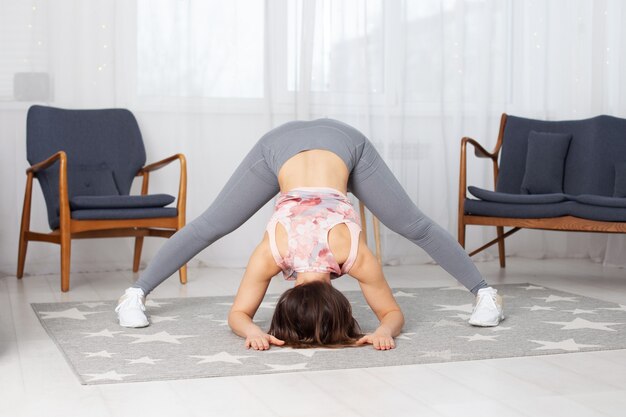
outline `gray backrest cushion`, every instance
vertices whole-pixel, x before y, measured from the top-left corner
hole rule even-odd
[[[508,116],[505,127],[499,164],[500,168],[496,191],[519,194],[524,176],[529,132],[533,130],[541,132],[564,133],[573,134],[565,162],[563,192],[567,194],[591,194],[609,196],[613,195],[614,190],[615,172],[614,167],[615,163],[626,161],[626,119],[603,115],[589,119],[569,121],[545,121]]]
[[[615,164],[615,178],[614,191],[613,196],[615,197],[626,198],[626,162],[620,162]]]
[[[116,189],[115,194],[128,195],[135,175],[145,163],[146,157],[144,145],[136,119],[131,112],[125,109],[69,110],[36,105],[29,109],[27,117],[27,159],[31,165],[42,161],[59,151],[65,151],[68,159],[68,176],[81,170],[93,178],[89,181],[90,185],[89,195],[109,195],[114,191],[110,179],[112,174]],[[50,225],[57,224],[58,200],[58,162],[38,175],[46,202]],[[84,177],[68,179],[71,198],[85,191],[85,184],[80,182]],[[96,180],[97,174],[105,177]]]
[[[533,130],[529,133],[525,171],[521,187],[521,192],[527,194],[538,194],[563,193],[563,181],[565,161],[572,135],[563,133],[555,133],[537,132]]]

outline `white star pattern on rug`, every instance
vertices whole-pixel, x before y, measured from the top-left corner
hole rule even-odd
[[[227,326],[228,324],[228,320],[219,320],[213,319],[210,321],[219,323],[219,326]]]
[[[545,288],[540,286],[528,285],[526,286],[519,286],[516,288],[521,288],[527,290],[545,290]]]
[[[459,314],[457,314],[453,316],[447,316],[450,317],[455,318],[459,318],[463,320],[470,320],[468,319],[472,316],[469,314],[457,313]]]
[[[555,295],[551,295],[547,297],[532,297],[536,299],[541,299],[548,303],[550,302],[563,301],[574,302],[578,302],[578,297],[564,297]]]
[[[441,319],[432,326],[435,327],[444,327],[449,326],[456,327],[454,326],[461,327],[463,326],[460,323],[443,319]]]
[[[617,330],[607,327],[607,326],[623,324],[625,323],[592,322],[581,318],[577,318],[570,322],[544,322],[549,324],[563,325],[562,330],[587,329],[593,329],[607,331],[615,331]]]
[[[601,345],[595,345],[579,344],[574,341],[574,339],[569,339],[557,342],[546,341],[532,340],[528,340],[531,342],[536,343],[544,345],[533,350],[557,350],[574,351],[578,351],[582,348],[587,347],[601,347]]]
[[[145,302],[145,306],[147,307],[151,307],[158,308],[162,306],[163,305],[171,304],[171,302],[156,301],[152,299],[150,299]]]
[[[149,357],[145,356],[137,359],[126,359],[127,362],[128,360],[128,365],[135,364],[149,364],[153,365],[157,363],[155,362],[162,361],[162,359],[153,359]]]
[[[489,329],[493,332],[504,331],[512,329],[512,327],[506,327],[499,325],[501,326],[489,327]]]
[[[120,331],[109,331],[108,329],[104,329],[103,331],[91,333],[87,332],[82,332],[80,333],[88,335],[83,337],[86,337],[84,338],[97,337],[102,337],[113,338],[115,334],[122,333],[124,332]]]
[[[396,336],[396,339],[412,340],[409,336],[415,335],[417,333],[413,332],[403,332]]]
[[[446,360],[450,360],[453,356],[461,356],[460,354],[456,354],[452,353],[450,349],[446,349],[448,350],[436,351],[420,351],[421,354],[420,357],[425,357],[438,358]]]
[[[285,348],[277,347],[272,347],[267,353],[293,353],[301,355],[307,357],[311,358],[316,352],[327,351],[336,351],[336,349],[328,348],[308,348],[296,349],[289,347],[283,347]]]
[[[626,305],[623,305],[619,304],[619,307],[615,308],[616,307],[610,308],[599,308],[604,310],[621,311],[626,312]]]
[[[483,335],[476,333],[474,335],[470,336],[456,336],[460,338],[464,338],[468,339],[468,342],[481,341],[498,341],[494,338],[500,337],[497,335],[490,336],[488,335]]]
[[[415,294],[413,293],[409,293],[401,291],[398,291],[393,294],[394,297],[415,297]]]
[[[94,308],[100,306],[105,306],[108,304],[104,302],[84,302],[78,305],[80,305],[85,306],[89,308]]]
[[[91,312],[87,312],[81,311],[76,308],[71,308],[66,310],[54,312],[39,312],[40,314],[45,315],[40,318],[44,319],[65,318],[79,320],[87,320],[86,316],[93,314],[101,313],[103,311]]]
[[[231,306],[233,305],[233,302],[224,302],[220,303],[216,303],[216,305]]]
[[[556,307],[548,306],[542,306],[534,305],[531,307],[520,307],[524,309],[529,309],[529,311],[554,311],[554,308]]]
[[[579,308],[572,310],[563,310],[561,311],[568,312],[569,312],[575,315],[582,314],[597,314],[596,310],[592,310],[578,309]]]
[[[136,375],[134,374],[119,374],[114,370],[103,373],[97,374],[81,374],[84,376],[88,376],[93,377],[85,382],[90,382],[102,380],[109,380],[122,381],[126,377]]]
[[[83,354],[87,355],[84,357],[88,358],[95,357],[112,358],[112,355],[118,354],[116,353],[112,353],[108,352],[105,350],[102,351],[96,352],[83,352]]]
[[[470,313],[473,311],[473,305],[471,304],[465,304],[461,305],[435,305],[442,308],[435,311],[460,311]]]
[[[238,356],[229,354],[228,352],[223,351],[213,355],[190,355],[190,357],[201,359],[197,364],[201,364],[219,362],[231,363],[238,364],[242,364],[242,362],[238,359],[254,357],[249,355],[243,356]]]
[[[265,372],[285,371],[296,370],[301,370],[310,369],[306,367],[307,363],[298,363],[296,364],[289,365],[275,364],[264,364],[267,366],[271,367],[272,369],[265,370]]]
[[[159,332],[151,335],[131,334],[125,334],[122,336],[133,337],[137,339],[130,344],[143,343],[158,342],[162,342],[176,344],[182,344],[178,339],[188,338],[192,337],[196,337],[198,335],[172,335],[165,331]]]
[[[168,321],[177,321],[179,316],[164,316],[152,315],[150,316],[150,320],[152,323],[156,323]]]

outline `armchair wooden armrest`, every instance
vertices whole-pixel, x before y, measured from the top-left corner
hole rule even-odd
[[[461,142],[462,152],[464,151],[468,143],[474,146],[474,150],[475,156],[479,158],[488,158],[493,160],[497,160],[498,155],[497,151],[496,153],[489,152],[481,145],[475,140],[469,137],[463,137]]]
[[[182,154],[176,154],[169,157],[159,161],[152,163],[141,168],[135,176],[140,176],[147,172],[151,172],[160,169],[177,160],[181,161],[181,165],[185,164],[185,156]]]
[[[58,160],[60,160],[62,164],[66,166],[67,157],[65,151],[59,151],[51,156],[45,160],[30,166],[26,171],[27,174],[32,173],[36,173],[39,171],[49,167]]]
[[[67,172],[67,154],[63,151],[59,151],[43,161],[35,164],[26,169],[27,179],[22,218],[22,229],[21,234],[28,231],[30,219],[32,192],[32,186],[33,178],[36,173],[49,167],[59,160],[59,213],[60,227],[63,234],[69,233],[70,210],[68,193]]]
[[[475,140],[469,137],[463,137],[461,143],[459,193],[459,215],[463,216],[463,202],[466,198],[467,178],[467,161],[466,150],[468,142],[473,146],[475,155],[479,158],[487,158],[492,160],[494,176],[494,191],[496,185],[499,171],[498,162],[498,158],[502,143],[504,134],[504,130],[506,123],[507,115],[503,113],[501,117],[500,129],[497,142],[493,151],[489,152]]]
[[[150,172],[155,171],[164,167],[177,160],[180,162],[180,172],[179,187],[177,201],[177,209],[179,213],[185,213],[186,209],[186,190],[187,178],[186,159],[184,155],[179,153],[171,156],[164,159],[147,165],[143,167],[137,172],[136,176],[143,176],[142,184],[141,195],[145,195],[148,193],[149,177]],[[184,215],[180,215],[179,219],[181,227],[185,224],[185,220]]]

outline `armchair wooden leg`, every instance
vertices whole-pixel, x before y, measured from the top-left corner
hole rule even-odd
[[[62,233],[61,236],[61,289],[63,293],[69,291],[70,279],[70,268],[71,246],[71,241],[69,233]]]
[[[18,250],[17,277],[18,279],[23,277],[28,241],[25,234],[28,233],[30,226],[31,199],[32,193],[33,174],[28,172],[27,177],[21,223],[19,238]]]
[[[464,248],[465,248],[466,232],[466,226],[462,218],[460,216],[458,223],[458,241],[460,245]]]
[[[18,252],[17,277],[19,279],[23,277],[26,256],[28,241],[25,236],[24,233],[20,233]]]
[[[180,283],[182,284],[186,284],[187,282],[187,266],[185,265],[179,269],[179,275]]]
[[[144,239],[143,235],[135,238],[134,254],[133,265],[133,271],[134,273],[138,272],[141,257],[142,249]]]
[[[504,227],[500,226],[497,226],[497,236],[499,240],[498,243],[499,256],[500,266],[501,268],[505,268],[505,244],[503,236],[504,234]]]

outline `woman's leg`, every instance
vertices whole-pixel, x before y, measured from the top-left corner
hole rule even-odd
[[[279,186],[276,176],[268,167],[263,154],[263,144],[259,141],[243,160],[209,208],[202,214],[171,237],[160,249],[132,287],[141,288],[146,295],[176,271],[198,253],[220,238],[236,229],[246,221],[274,196],[279,192]]]
[[[474,294],[480,289],[488,286],[477,269],[463,249],[450,234],[422,213],[412,201],[378,153],[370,141],[366,140],[361,157],[351,174],[349,185],[350,190],[385,226],[408,239],[422,248],[443,268]]]

